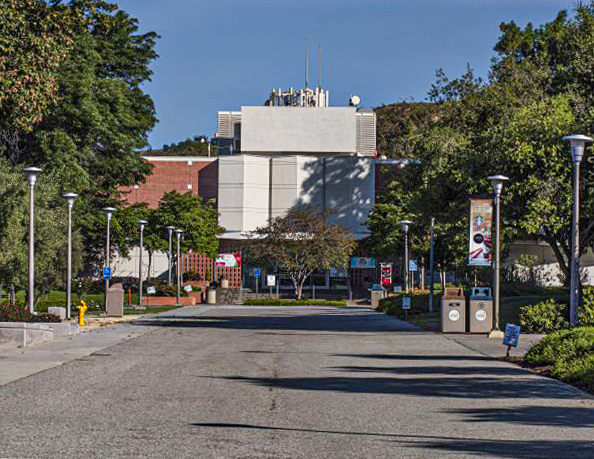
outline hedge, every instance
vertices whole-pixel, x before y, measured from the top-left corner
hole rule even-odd
[[[244,303],[245,305],[258,306],[346,306],[346,301],[303,300],[281,299],[247,299]]]

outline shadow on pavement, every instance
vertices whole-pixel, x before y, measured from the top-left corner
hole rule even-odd
[[[550,459],[569,458],[566,453],[571,450],[571,459],[592,459],[592,452],[594,448],[594,442],[580,441],[534,441],[512,440],[487,440],[475,438],[463,438],[423,435],[413,435],[386,433],[325,430],[298,428],[266,426],[247,424],[223,423],[192,423],[191,427],[203,428],[244,429],[248,430],[279,431],[305,433],[378,437],[384,437],[386,442],[397,443],[405,447],[429,449],[451,452],[463,452],[478,455],[488,455],[494,457],[505,457],[521,459]]]
[[[415,329],[411,329],[408,324],[389,320],[382,314],[371,312],[348,313],[344,312],[329,314],[325,311],[318,313],[312,310],[312,313],[270,316],[262,315],[228,315],[224,314],[209,316],[204,315],[189,317],[171,315],[148,318],[135,321],[133,325],[144,326],[159,326],[173,328],[177,327],[184,328],[209,328],[255,330],[287,330],[339,332],[383,332],[406,331],[414,333],[420,333]]]
[[[361,358],[383,360],[397,360],[420,361],[427,361],[431,360],[444,361],[461,361],[465,360],[474,361],[491,361],[498,360],[488,356],[472,354],[468,355],[431,355],[417,354],[413,355],[401,354],[333,354],[332,356],[338,357]]]
[[[520,407],[493,409],[470,409],[448,410],[447,413],[453,413],[462,414],[468,416],[467,422],[497,422],[528,425],[543,426],[573,427],[578,428],[594,428],[594,409],[590,408],[572,407],[525,406]],[[594,448],[592,451],[592,457],[594,457]],[[594,439],[594,430],[592,435]]]
[[[517,378],[513,379],[480,377],[396,378],[331,377],[309,378],[253,378],[238,376],[230,376],[221,378],[260,386],[292,390],[340,392],[345,393],[376,394],[394,394],[427,397],[440,397],[474,399],[529,399],[533,398],[550,399],[589,399],[589,396],[570,387],[545,378]]]
[[[329,367],[328,370],[333,371],[359,373],[378,373],[400,375],[429,375],[433,374],[438,375],[465,375],[512,376],[524,376],[528,374],[528,371],[520,368],[508,367],[478,366],[469,366],[457,367],[445,366],[427,366],[405,367],[378,367],[356,366],[351,366]]]

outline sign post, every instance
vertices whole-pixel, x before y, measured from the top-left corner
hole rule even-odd
[[[267,275],[267,285],[269,288],[269,293],[271,300],[273,295],[272,290],[276,283],[276,276],[274,275]]]
[[[411,308],[411,298],[409,297],[403,297],[402,300],[402,308],[405,313],[405,319],[407,318],[407,314],[408,312]]]
[[[258,297],[259,291],[258,293],[259,287],[259,279],[261,274],[261,270],[258,268],[254,268],[254,273],[256,284],[256,290],[255,295],[256,293],[256,299],[258,299]]]

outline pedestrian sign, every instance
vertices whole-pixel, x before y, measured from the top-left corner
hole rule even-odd
[[[404,310],[406,311],[411,309],[411,298],[409,297],[403,297],[402,302],[402,310]]]
[[[521,327],[517,325],[511,324],[507,324],[505,329],[505,333],[503,341],[503,345],[506,345],[512,347],[517,347],[519,343],[519,339],[520,335]]]
[[[104,267],[103,270],[103,278],[104,280],[108,280],[111,279],[111,268],[108,267]]]
[[[261,276],[261,270],[259,268],[255,268],[254,271],[254,276],[258,278]]]

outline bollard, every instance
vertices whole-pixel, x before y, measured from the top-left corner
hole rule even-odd
[[[79,326],[81,326],[81,328],[84,324],[84,315],[87,310],[87,306],[85,302],[82,300],[80,300],[78,305],[79,317]]]

